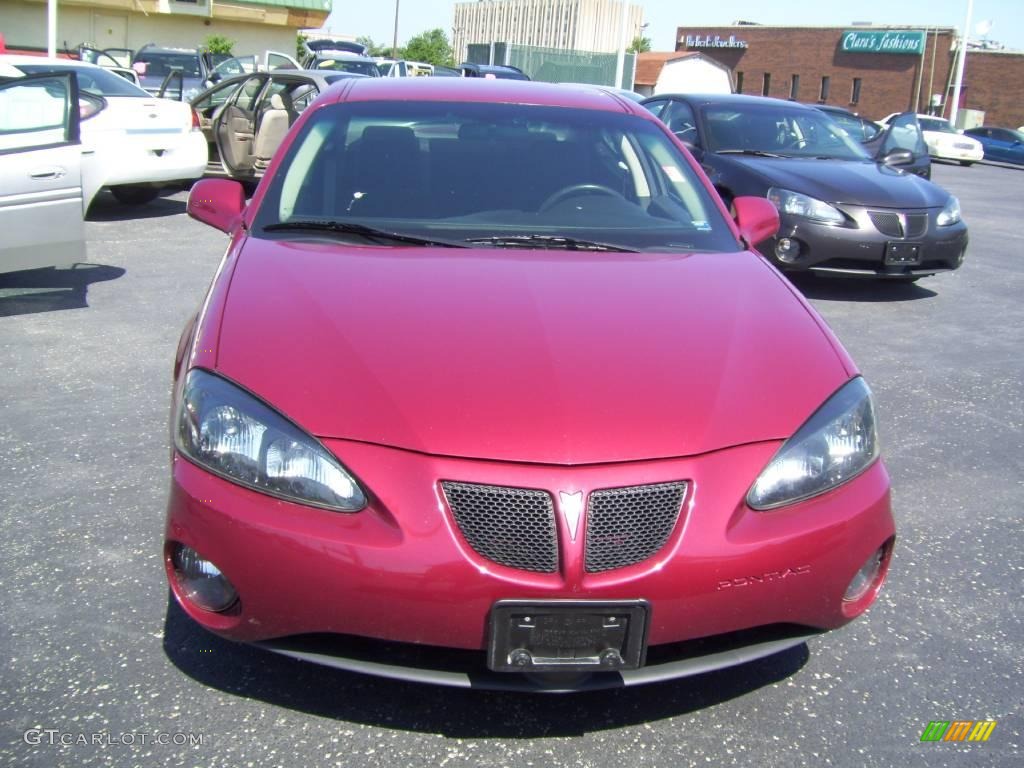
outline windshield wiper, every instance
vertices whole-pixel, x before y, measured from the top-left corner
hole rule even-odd
[[[608,252],[624,252],[637,253],[636,249],[628,248],[620,245],[583,240],[562,236],[529,234],[527,235],[517,235],[471,238],[465,241],[469,243],[492,245],[498,247],[516,247],[529,248],[533,247],[555,249]]]
[[[786,157],[785,155],[777,154],[755,149],[724,149],[722,150],[717,150],[715,154],[738,154],[752,156],[772,158],[779,158]]]
[[[296,220],[271,224],[262,227],[264,231],[304,231],[325,232],[356,235],[371,240],[396,242],[422,246],[457,248],[464,248],[469,247],[461,243],[437,240],[383,230],[358,223],[333,220]]]

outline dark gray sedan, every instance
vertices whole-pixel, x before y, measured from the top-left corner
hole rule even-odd
[[[781,225],[778,235],[757,245],[759,250],[781,269],[909,281],[961,266],[969,238],[957,199],[941,188],[901,167],[912,161],[912,152],[896,147],[878,162],[822,111],[792,102],[743,95],[661,95],[642,102],[694,153],[727,205],[738,196],[765,196],[779,208]]]
[[[227,176],[244,181],[256,180],[262,176],[279,145],[298,116],[332,83],[338,80],[363,75],[327,70],[284,70],[255,72],[225,79],[196,96],[191,102],[209,146],[209,160],[207,175]]]

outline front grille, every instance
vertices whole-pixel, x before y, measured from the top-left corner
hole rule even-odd
[[[675,527],[687,486],[685,481],[601,490],[591,493],[588,500],[585,563],[586,571],[592,573],[602,572],[638,563],[652,556],[665,544]]]
[[[493,562],[510,567],[534,572],[551,573],[557,571],[558,561],[556,531],[552,498],[546,491],[445,481],[441,485],[460,531],[474,551]]]
[[[885,236],[904,238],[919,238],[926,234],[928,227],[928,213],[919,213],[901,214],[894,212],[869,211],[868,215],[876,229]]]

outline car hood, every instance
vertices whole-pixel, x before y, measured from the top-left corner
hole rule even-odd
[[[296,243],[251,239],[243,245],[227,295],[216,356],[218,371],[259,395],[316,436],[364,441],[437,455],[556,464],[586,464],[693,455],[728,446],[790,436],[850,374],[842,357],[810,308],[762,258],[752,253],[665,255],[481,249],[380,248],[321,242]]]
[[[732,157],[726,160],[739,164],[760,176],[766,185],[780,187],[831,203],[907,209],[916,208],[942,207],[948,199],[949,194],[937,186],[913,174],[872,162],[787,158]]]

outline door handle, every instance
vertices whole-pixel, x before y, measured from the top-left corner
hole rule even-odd
[[[36,180],[42,180],[59,179],[65,176],[68,172],[62,167],[54,167],[38,169],[29,173],[29,178]]]

